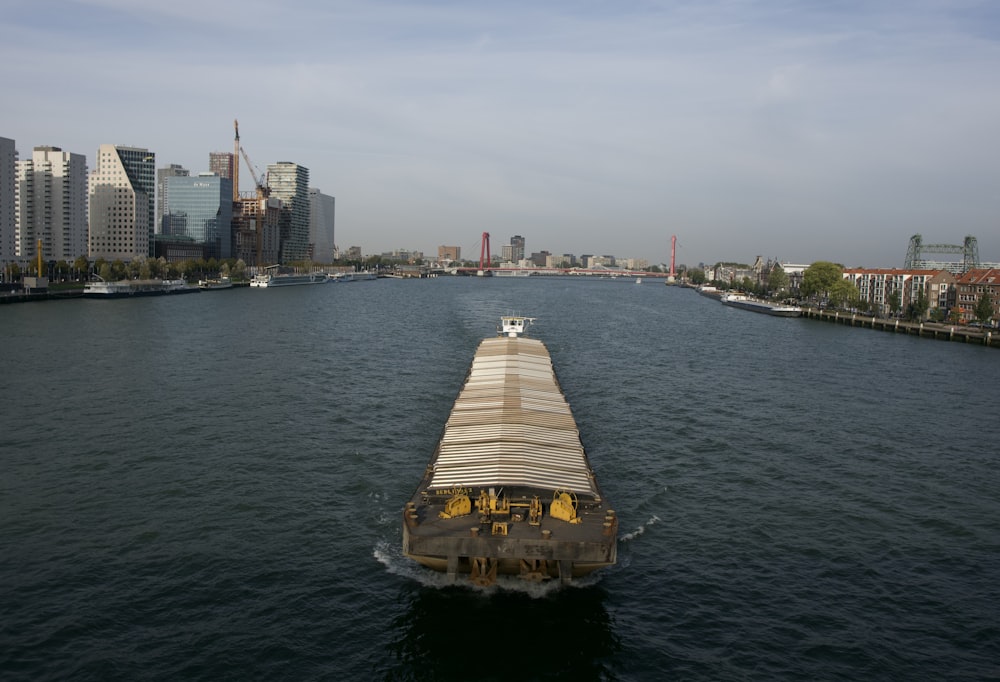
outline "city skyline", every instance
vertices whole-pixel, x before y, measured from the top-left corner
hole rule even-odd
[[[15,2],[0,20],[0,61],[7,97],[0,135],[15,140],[21,160],[42,144],[85,155],[91,170],[100,144],[142,147],[155,152],[158,167],[178,164],[195,174],[208,168],[208,153],[232,149],[232,118],[240,118],[242,143],[259,168],[288,160],[310,169],[311,186],[337,198],[338,245],[377,253],[404,247],[432,253],[443,243],[476,253],[483,230],[498,244],[524,234],[532,251],[609,253],[667,263],[672,234],[678,235],[677,261],[689,264],[761,256],[792,262],[837,261],[848,267],[902,266],[910,236],[920,232],[928,243],[959,243],[967,235],[977,236],[983,261],[1000,261],[995,122],[1000,111],[1000,15],[992,3],[880,2],[807,7],[787,2],[603,5],[331,3],[156,3],[95,0],[82,2]],[[196,107],[159,106],[159,102],[198,102]],[[240,189],[253,190],[244,166]],[[244,98],[248,86],[267,96]]]

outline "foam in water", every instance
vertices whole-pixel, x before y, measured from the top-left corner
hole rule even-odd
[[[641,525],[635,530],[619,537],[619,542],[629,542],[644,533],[647,528],[660,520],[657,516],[653,515],[646,523]]]

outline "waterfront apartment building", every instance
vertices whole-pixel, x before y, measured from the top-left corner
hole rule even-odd
[[[286,263],[307,260],[309,256],[310,209],[309,196],[309,168],[287,161],[268,165],[267,182],[271,196],[282,201],[282,210],[279,262]]]
[[[64,260],[70,262],[88,253],[87,242],[88,229],[87,224],[88,181],[86,157],[81,154],[70,153],[53,146],[39,146],[34,148],[31,158],[18,161],[16,165],[15,209],[15,256],[23,262],[37,258],[39,240],[43,261]]]
[[[156,200],[157,206],[155,235],[170,235],[169,216],[170,211],[169,202],[169,194],[168,179],[174,177],[189,177],[191,172],[177,164],[171,164],[166,167],[157,169],[156,173],[157,181],[157,196]]]
[[[163,237],[170,242],[184,241],[200,245],[203,259],[229,259],[232,255],[232,218],[233,214],[232,189],[232,180],[220,177],[212,173],[203,173],[196,176],[179,176],[169,177],[166,183],[170,198],[169,217],[170,234]]]
[[[858,288],[860,300],[868,304],[869,309],[885,315],[895,312],[905,311],[910,304],[918,301],[922,293],[928,304],[928,311],[938,309],[947,314],[955,301],[955,276],[946,270],[900,269],[878,269],[850,268],[844,270],[842,276]],[[891,301],[894,293],[898,293],[899,309],[895,311],[891,309]]]
[[[7,262],[15,259],[15,185],[17,154],[14,139],[0,137],[0,267],[6,266]]]
[[[956,304],[962,322],[969,322],[976,319],[975,311],[981,297],[985,294],[989,294],[993,311],[991,320],[995,323],[1000,321],[1000,268],[986,268],[984,269],[972,269],[958,276],[955,281],[956,295]]]
[[[309,246],[308,251],[310,259],[323,264],[332,263],[335,259],[335,197],[323,193],[317,188],[310,188],[308,193],[310,206],[309,229]]]
[[[99,258],[129,260],[148,257],[153,254],[155,219],[155,155],[146,149],[103,144],[99,147],[96,168],[90,173],[89,192],[89,236],[88,251],[91,259]]]

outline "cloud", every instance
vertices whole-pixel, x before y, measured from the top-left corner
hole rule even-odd
[[[527,236],[530,249],[558,252],[602,252],[665,259],[671,232],[679,234],[689,260],[746,259],[756,254],[899,265],[909,235],[919,230],[941,242],[978,232],[983,257],[1000,260],[1000,244],[989,242],[995,213],[995,121],[1000,110],[994,75],[1000,71],[997,14],[987,2],[835,3],[763,2],[618,3],[356,2],[150,2],[91,0],[20,3],[0,21],[0,74],[11,92],[0,135],[17,138],[20,150],[46,142],[91,155],[104,141],[146,146],[162,161],[204,170],[209,151],[232,148],[232,118],[240,118],[242,141],[257,165],[292,159],[310,168],[313,184],[338,197],[338,241],[375,252],[400,247],[426,249],[488,230]]]

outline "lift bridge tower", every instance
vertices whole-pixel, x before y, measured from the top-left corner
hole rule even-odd
[[[924,244],[920,234],[911,236],[904,266],[905,269],[944,269],[955,274],[961,274],[969,270],[980,266],[977,238],[973,236],[966,236],[963,245],[935,244]],[[953,259],[944,260],[928,259],[925,254],[942,255],[961,255],[961,260]]]

